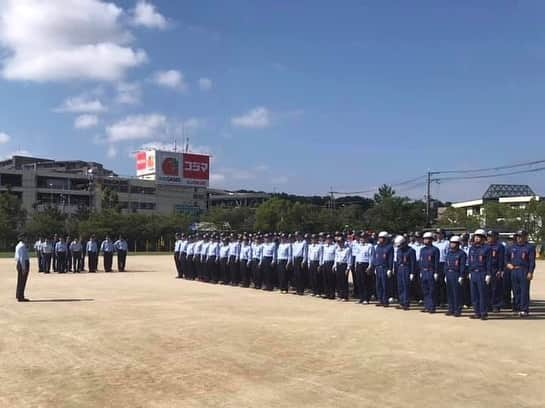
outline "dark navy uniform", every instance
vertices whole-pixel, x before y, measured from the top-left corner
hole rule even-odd
[[[434,299],[435,295],[435,277],[439,272],[439,265],[440,253],[438,248],[432,245],[425,245],[420,252],[419,269],[420,267],[420,276],[425,310],[434,313],[435,311],[435,303]]]
[[[411,274],[413,277],[416,272],[416,251],[408,245],[400,246],[397,253],[396,268],[399,298],[399,305],[405,309],[408,309],[410,301],[410,290]]]
[[[463,301],[462,290],[462,285],[466,277],[467,254],[463,250],[459,249],[453,250],[451,249],[447,254],[445,264],[445,274],[447,287],[448,305],[448,315],[461,316]]]
[[[505,263],[505,248],[503,244],[497,242],[489,245],[491,252],[490,254],[491,258],[491,273],[490,296],[490,305],[495,312],[502,307],[503,299],[503,279],[502,279]]]
[[[386,244],[379,244],[376,246],[373,261],[373,266],[375,269],[377,298],[378,304],[387,306],[389,303],[389,297],[388,299],[390,281],[386,273],[393,270],[393,264],[394,250],[392,245],[384,243]]]
[[[475,317],[482,318],[486,318],[488,314],[489,304],[489,289],[486,280],[491,278],[491,251],[489,246],[484,244],[474,244],[469,251],[469,266],[471,294]]]
[[[506,256],[506,262],[514,267],[511,271],[513,294],[513,310],[519,312],[528,313],[530,300],[530,279],[528,279],[528,274],[533,274],[535,269],[536,250],[534,245],[528,243],[522,244],[516,243],[507,249]]]

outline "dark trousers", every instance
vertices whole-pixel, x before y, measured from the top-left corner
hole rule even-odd
[[[527,278],[527,271],[519,268],[511,271],[513,292],[514,297],[513,301],[514,305],[513,310],[520,312],[529,312],[530,294],[530,282]]]
[[[435,289],[434,272],[430,270],[426,270],[421,272],[421,280],[422,290],[424,305],[425,309],[429,311],[435,311]]]
[[[52,256],[52,262],[53,270],[54,272],[58,272],[58,263],[57,256],[55,252],[56,251],[53,251]],[[55,245],[52,247],[55,248]]]
[[[187,253],[185,252],[181,252],[179,255],[179,259],[181,271],[181,276],[183,276],[187,278]],[[125,269],[125,265],[124,263],[123,270],[124,271]],[[125,255],[126,257],[126,252]]]
[[[194,264],[193,255],[187,255],[186,260],[186,269],[184,272],[186,280],[187,279],[192,280],[195,278],[194,269]]]
[[[397,277],[397,284],[399,304],[404,307],[409,307],[410,301],[410,272],[409,267],[404,265],[399,265],[396,275]]]
[[[104,252],[103,255],[103,263],[105,272],[111,272],[112,270],[113,257],[113,253],[111,252]]]
[[[45,273],[50,273],[52,260],[52,254],[50,253],[44,253],[42,256],[42,271]]]
[[[411,286],[410,284],[411,290],[411,298],[416,301],[420,301],[422,298],[422,289],[420,279],[420,273],[418,269],[415,272],[413,281],[411,281]]]
[[[336,273],[336,286],[337,296],[342,299],[348,300],[348,275],[347,270],[348,266],[346,263],[337,264],[336,270],[335,275]]]
[[[274,265],[272,265],[273,258],[271,257],[263,257],[262,260],[263,275],[263,279],[264,289],[269,291],[273,290],[273,269]]]
[[[499,309],[502,307],[503,299],[503,281],[501,278],[501,273],[492,274],[491,282],[489,286],[490,292],[490,307],[494,309]]]
[[[56,256],[57,266],[57,272],[60,273],[66,273],[66,252],[57,252]]]
[[[485,281],[485,277],[486,275],[484,271],[471,271],[471,292],[472,302],[474,310],[475,315],[480,316],[485,316],[488,314],[489,302],[489,290],[488,286]]]
[[[509,309],[513,309],[512,294],[512,271],[507,269],[503,273],[502,279],[503,298],[502,307]]]
[[[314,295],[319,296],[323,293],[323,282],[322,269],[319,264],[319,261],[311,261],[309,265],[309,271],[310,283],[312,291]]]
[[[88,255],[88,264],[89,272],[95,272],[97,271],[98,261],[98,253],[96,252],[89,252]]]
[[[447,284],[448,306],[448,311],[453,314],[461,314],[463,301],[462,298],[462,285],[459,284],[458,280],[461,275],[457,272],[453,271],[446,271]]]
[[[384,305],[389,305],[389,294],[390,280],[387,275],[387,267],[380,265],[382,266],[377,266],[375,270],[376,274],[376,295],[378,303]]]
[[[252,269],[252,273],[254,285],[256,289],[261,289],[262,285],[262,269],[260,265],[260,260],[258,259],[254,259],[253,258],[251,267]]]
[[[214,256],[210,257],[209,262],[211,259],[214,263],[209,263],[209,269],[210,279],[212,283],[218,283],[221,279],[219,260],[215,257],[217,256]]]
[[[81,254],[81,271],[84,271],[85,269],[85,264],[86,252],[84,249]]]
[[[250,286],[250,268],[248,264],[248,260],[241,259],[240,262],[239,270],[241,279],[242,286],[246,288]]]
[[[72,271],[72,253],[69,249],[66,254],[66,263],[65,261],[66,266],[66,270],[68,271]]]
[[[43,256],[42,251],[37,251],[36,254],[37,254],[38,270],[39,272],[43,272]]]
[[[17,282],[16,295],[16,299],[20,300],[24,299],[24,294],[28,278],[30,265],[28,260],[21,262],[17,262],[16,268],[17,270]]]
[[[125,271],[127,252],[127,251],[122,250],[118,250],[117,253],[117,263],[118,271],[123,272]]]
[[[213,281],[213,276],[214,278],[217,274],[215,271],[217,265],[216,262],[216,257],[214,256],[209,256],[211,257],[207,257],[205,264],[204,280],[207,282]]]
[[[303,261],[303,257],[295,257],[293,266],[294,274],[294,282],[297,294],[301,295],[304,294],[305,288],[305,279],[304,266],[302,265]]]
[[[285,291],[289,290],[288,289],[288,278],[287,262],[289,262],[285,259],[279,259],[277,263],[277,273],[279,281],[279,286],[280,290]]]
[[[82,268],[82,256],[81,252],[72,252],[72,257],[73,271],[76,272],[81,272]]]
[[[230,280],[232,284],[237,285],[238,285],[240,281],[238,263],[235,256],[230,256],[229,259]]]
[[[181,278],[183,277],[180,260],[178,251],[175,251],[174,254],[174,261],[177,274],[177,278]]]
[[[437,272],[439,276],[437,281],[433,281],[435,282],[434,296],[435,296],[434,301],[436,306],[443,305],[447,303],[446,284],[444,280],[445,276],[445,263],[439,263],[439,269]]]
[[[354,286],[356,291],[355,296],[359,298],[360,301],[370,301],[372,289],[372,284],[373,284],[371,272],[367,272],[368,266],[369,268],[369,263],[356,263],[354,275],[354,280],[358,283]]]
[[[335,299],[336,276],[333,270],[334,261],[326,261],[323,265],[324,287],[325,296],[329,299]]]
[[[225,258],[220,258],[220,280],[221,280],[223,284],[229,284],[230,282],[230,275],[228,263],[228,258],[224,257]]]

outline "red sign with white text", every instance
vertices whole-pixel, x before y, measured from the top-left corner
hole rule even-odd
[[[183,179],[204,180],[209,180],[210,166],[210,160],[209,156],[185,153],[183,155]]]
[[[147,166],[146,161],[146,151],[136,152],[136,167],[137,171],[141,171],[146,169]]]

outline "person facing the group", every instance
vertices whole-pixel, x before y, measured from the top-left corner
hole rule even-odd
[[[26,302],[30,301],[25,297],[25,290],[28,278],[30,271],[30,265],[28,251],[26,244],[26,239],[24,235],[19,236],[19,241],[15,248],[15,255],[14,257],[16,265],[17,277],[16,298],[18,302]]]

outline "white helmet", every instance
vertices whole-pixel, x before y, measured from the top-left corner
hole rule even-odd
[[[461,238],[458,236],[455,235],[451,237],[450,240],[451,243],[459,243],[461,242]]]
[[[405,237],[399,235],[395,237],[394,244],[397,248],[398,247],[405,243],[406,241]]]
[[[424,232],[423,239],[433,239],[433,233],[431,232],[426,232],[425,234]]]
[[[483,237],[487,237],[485,236],[487,235],[485,230],[481,229],[477,229],[474,233],[474,235],[478,235]]]
[[[383,231],[379,233],[378,236],[380,238],[388,238],[388,233],[385,231]]]

